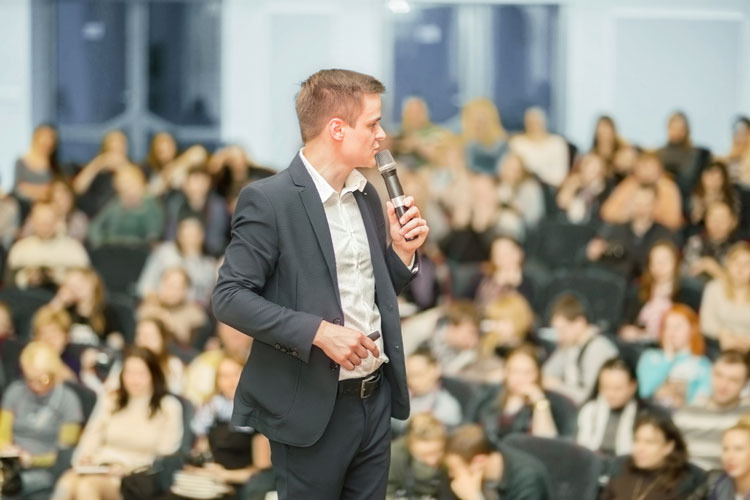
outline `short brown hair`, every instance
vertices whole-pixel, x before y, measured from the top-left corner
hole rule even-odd
[[[432,414],[428,412],[424,412],[412,416],[407,427],[407,439],[409,442],[420,441],[433,441],[435,440],[446,441],[446,430],[445,425]]]
[[[729,349],[721,352],[715,360],[714,364],[721,362],[727,364],[740,365],[744,366],[746,374],[746,378],[750,378],[750,365],[748,355],[733,349]]]
[[[479,325],[479,313],[474,303],[469,300],[461,300],[452,303],[447,306],[445,317],[448,323],[452,325],[458,325],[464,322],[468,321],[477,326]]]
[[[330,118],[336,116],[344,120],[347,124],[354,126],[362,108],[362,97],[366,94],[380,94],[385,92],[385,86],[372,76],[344,69],[328,69],[318,71],[301,84],[301,88],[296,98],[296,109],[303,143],[317,136]]]
[[[571,293],[565,293],[557,298],[553,305],[550,317],[561,316],[570,322],[582,317],[588,322],[588,318],[585,307],[576,295]]]
[[[482,427],[477,424],[467,424],[459,427],[450,435],[446,443],[445,454],[456,454],[468,463],[476,456],[482,454],[489,454],[496,450],[488,439]]]

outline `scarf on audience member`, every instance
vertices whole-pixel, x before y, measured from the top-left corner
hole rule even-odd
[[[592,450],[600,450],[610,414],[610,408],[606,401],[601,396],[582,409],[579,421],[578,443]],[[629,454],[632,449],[632,430],[637,411],[637,404],[636,400],[631,400],[624,408],[619,420],[615,440],[615,450],[617,455]]]

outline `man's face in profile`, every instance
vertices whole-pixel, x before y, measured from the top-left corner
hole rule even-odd
[[[344,131],[344,137],[342,145],[342,154],[346,159],[347,163],[360,167],[375,167],[374,157],[386,135],[380,124],[381,114],[381,98],[379,94],[365,94],[362,99],[362,110],[355,124],[345,124]]]

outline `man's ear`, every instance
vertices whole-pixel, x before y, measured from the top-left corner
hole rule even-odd
[[[327,129],[330,135],[333,140],[339,141],[343,140],[344,136],[344,129],[345,123],[342,119],[338,118],[333,118],[329,120]]]

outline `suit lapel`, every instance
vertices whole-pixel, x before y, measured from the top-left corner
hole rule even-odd
[[[378,290],[383,288],[378,286],[379,280],[389,276],[389,275],[384,255],[379,243],[379,239],[376,230],[375,220],[371,211],[370,205],[367,201],[365,193],[357,191],[354,194],[362,216],[367,235],[369,245],[370,253],[376,285],[376,302],[377,298]]]
[[[336,297],[340,310],[341,306],[334,252],[330,231],[322,202],[314,184],[299,156],[297,154],[288,169],[294,183],[301,188],[299,194],[309,220],[313,228],[320,249],[324,257],[335,292]]]

